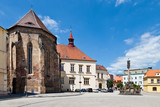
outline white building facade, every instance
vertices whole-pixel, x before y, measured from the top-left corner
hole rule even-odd
[[[75,46],[74,45],[74,40],[72,36],[72,32],[70,32],[69,44],[68,45],[58,44],[57,46],[57,50],[59,54],[60,52],[61,64],[61,87],[62,91],[75,91],[77,89],[85,89],[90,88],[95,89],[96,87],[96,81],[95,83],[96,77],[96,60],[94,60],[89,57],[80,50]]]
[[[94,88],[95,90],[96,86],[95,82],[96,74],[96,62],[88,61],[69,60],[62,60],[61,63],[61,77],[62,91],[75,91],[75,89],[81,89]]]
[[[145,73],[149,70],[147,69],[151,69],[149,68],[145,69],[131,69],[130,72],[130,81],[137,85],[141,85],[140,86],[143,90],[143,83],[144,73]],[[125,85],[128,81],[128,70],[124,70],[123,77],[123,85]]]
[[[97,88],[102,89],[107,89],[107,80],[111,78],[110,77],[108,73],[106,68],[102,65],[96,65],[96,76],[97,74],[96,79],[96,88],[99,89]]]

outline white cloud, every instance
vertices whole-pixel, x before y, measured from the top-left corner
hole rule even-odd
[[[108,70],[111,71],[111,72],[116,74],[120,72],[120,70],[122,74],[123,70],[127,68],[126,65],[127,67],[127,59],[130,58],[131,62],[131,66],[132,70],[134,68],[146,68],[150,66],[155,66],[160,60],[160,35],[156,35],[152,33],[148,32],[140,36],[140,42],[138,42],[136,46],[126,51],[125,56],[124,56],[117,58],[116,62],[111,64],[109,68],[108,66]]]
[[[131,45],[133,43],[133,39],[131,38],[129,39],[124,40],[125,43],[129,45]]]
[[[53,19],[52,19],[48,16],[44,16],[44,19],[42,21],[49,29],[53,29],[54,31],[58,31],[59,30],[58,23]]]
[[[131,0],[116,0],[116,2],[115,6],[117,7],[117,6],[126,2],[129,2]]]
[[[55,20],[51,18],[48,16],[44,16],[38,15],[38,16],[42,21],[48,29],[54,31],[56,33],[66,33],[70,30],[68,29],[62,29],[59,27],[59,23]]]

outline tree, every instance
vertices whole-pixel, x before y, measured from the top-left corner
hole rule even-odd
[[[109,89],[113,87],[113,81],[111,80],[107,80],[107,88]]]
[[[117,88],[120,88],[124,86],[122,85],[124,84],[120,83],[118,85],[117,83]]]

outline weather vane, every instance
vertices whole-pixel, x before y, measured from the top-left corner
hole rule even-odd
[[[72,32],[72,28],[70,24],[70,32]]]

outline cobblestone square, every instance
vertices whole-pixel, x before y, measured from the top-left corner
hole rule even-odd
[[[158,93],[146,93],[142,92],[143,95],[139,96],[135,95],[118,95],[119,93],[120,92],[116,91],[113,93],[82,93],[82,95],[78,94],[68,93],[55,93],[48,95],[43,94],[42,96],[31,96],[27,98],[23,97],[23,98],[14,99],[2,100],[0,102],[0,106],[3,107],[159,107],[160,105],[160,94]]]

